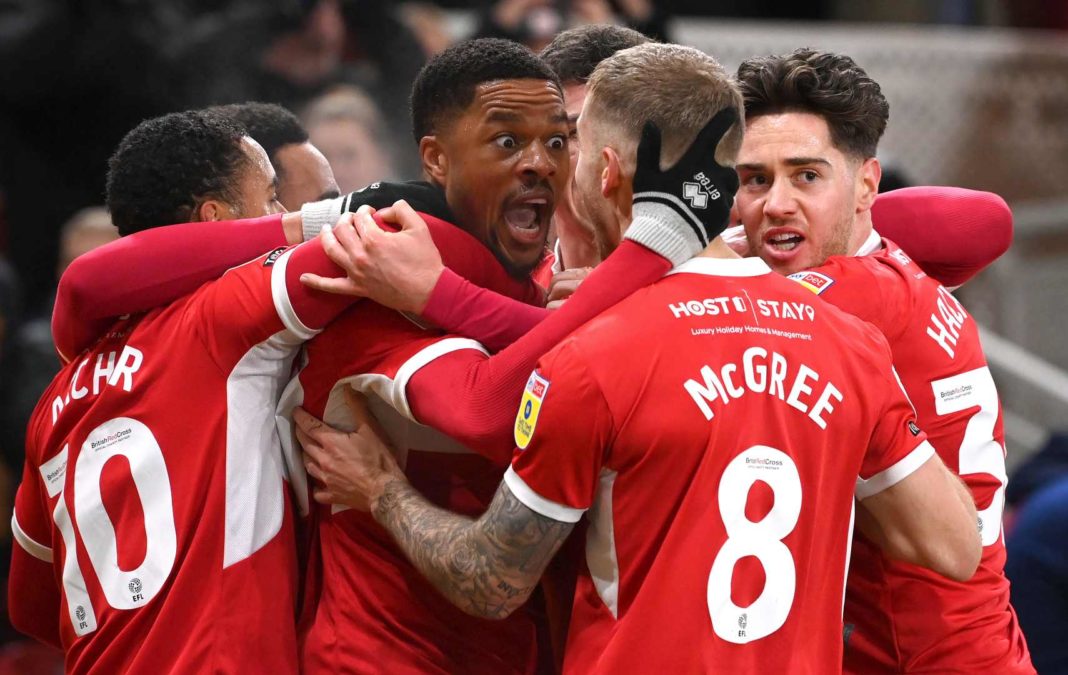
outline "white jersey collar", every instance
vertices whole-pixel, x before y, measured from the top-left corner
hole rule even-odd
[[[857,257],[861,256],[870,255],[882,249],[882,237],[873,229],[867,238],[853,255]]]
[[[691,273],[713,276],[736,277],[753,277],[771,273],[771,270],[765,262],[758,257],[740,258],[719,258],[697,257],[686,261],[672,269],[668,274]]]

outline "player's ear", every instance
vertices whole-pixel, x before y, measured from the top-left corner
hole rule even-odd
[[[609,199],[613,199],[618,191],[623,178],[621,158],[614,148],[608,147],[603,147],[601,155],[602,162],[601,183],[602,196]]]
[[[219,200],[209,199],[200,203],[194,211],[192,222],[202,222],[217,221],[226,219],[229,212],[227,205]]]
[[[871,209],[878,194],[878,188],[881,177],[881,166],[878,160],[873,157],[864,161],[859,168],[857,179],[857,213]]]
[[[443,185],[448,172],[448,158],[443,145],[437,136],[424,136],[420,141],[419,148],[423,169],[432,182]]]

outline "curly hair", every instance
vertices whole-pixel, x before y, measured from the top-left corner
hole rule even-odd
[[[591,24],[567,30],[558,34],[540,53],[540,57],[557,75],[562,83],[569,84],[576,83],[581,84],[586,83],[598,64],[619,51],[652,41],[650,38],[635,30],[621,26],[606,24]]]
[[[209,197],[236,204],[237,181],[249,163],[240,143],[245,132],[239,125],[216,112],[200,110],[173,113],[144,121],[126,135],[110,159],[107,180],[107,205],[121,236],[156,227],[189,221],[199,202]]]
[[[510,79],[534,79],[551,81],[560,89],[560,82],[550,67],[523,45],[509,40],[494,38],[481,38],[457,43],[430,60],[421,70],[414,83],[410,100],[413,135],[417,144],[424,136],[436,134],[441,126],[460,114],[473,100],[476,86],[486,82]]]
[[[309,135],[296,116],[289,110],[278,104],[259,102],[247,102],[210,107],[206,110],[220,113],[244,128],[247,134],[261,145],[276,168],[275,155],[281,147],[293,144],[303,144],[309,140]]]
[[[743,95],[747,117],[788,112],[806,112],[822,116],[827,122],[833,144],[841,151],[864,159],[875,156],[878,143],[885,130],[889,116],[889,106],[878,84],[851,58],[844,55],[803,48],[789,54],[760,57],[746,60],[739,66],[736,78]]]

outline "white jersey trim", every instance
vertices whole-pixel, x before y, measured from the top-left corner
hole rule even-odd
[[[923,441],[906,456],[890,467],[874,475],[866,480],[858,476],[855,489],[855,494],[858,499],[862,500],[870,497],[893,486],[913,473],[935,455],[935,450],[928,441]]]
[[[418,422],[412,414],[407,397],[406,388],[410,379],[417,371],[433,361],[447,354],[464,349],[472,349],[480,352],[488,356],[488,351],[477,341],[465,338],[445,338],[432,344],[415,354],[399,368],[392,382],[390,396],[381,395],[387,401],[399,412],[412,421]]]
[[[47,563],[53,563],[53,552],[51,548],[32,539],[21,527],[17,519],[17,514],[13,514],[11,522],[11,526],[13,537],[27,553],[34,557]]]
[[[293,249],[289,249],[278,258],[273,265],[271,277],[271,285],[272,297],[276,311],[284,326],[302,340],[309,340],[321,331],[310,328],[302,322],[292,304],[286,282],[286,271]]]
[[[854,254],[855,257],[870,255],[877,252],[883,248],[882,239],[880,235],[873,229],[865,240]]]
[[[504,482],[516,498],[530,509],[541,515],[560,522],[574,523],[580,520],[585,510],[562,505],[547,499],[538,494],[526,484],[510,465],[504,476]]]
[[[618,599],[620,579],[618,559],[614,535],[613,491],[618,472],[607,469],[602,469],[599,476],[599,481],[594,503],[588,513],[589,526],[586,541],[586,559],[591,578],[599,597],[611,613],[614,618],[618,619]]]
[[[668,274],[690,273],[711,276],[734,277],[754,277],[772,273],[770,268],[760,257],[738,258],[717,258],[697,257],[688,260],[675,267]]]

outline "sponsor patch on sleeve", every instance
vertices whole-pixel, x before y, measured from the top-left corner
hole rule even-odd
[[[787,275],[789,278],[796,281],[809,290],[817,295],[821,294],[834,283],[834,279],[820,273],[812,271],[803,271]]]
[[[515,423],[514,439],[518,449],[525,449],[529,444],[532,438],[540,411],[540,407],[550,385],[550,381],[540,376],[535,370],[528,380],[520,404]]]
[[[279,247],[269,253],[265,259],[263,263],[263,267],[269,267],[273,266],[278,259],[287,249],[287,247]]]

